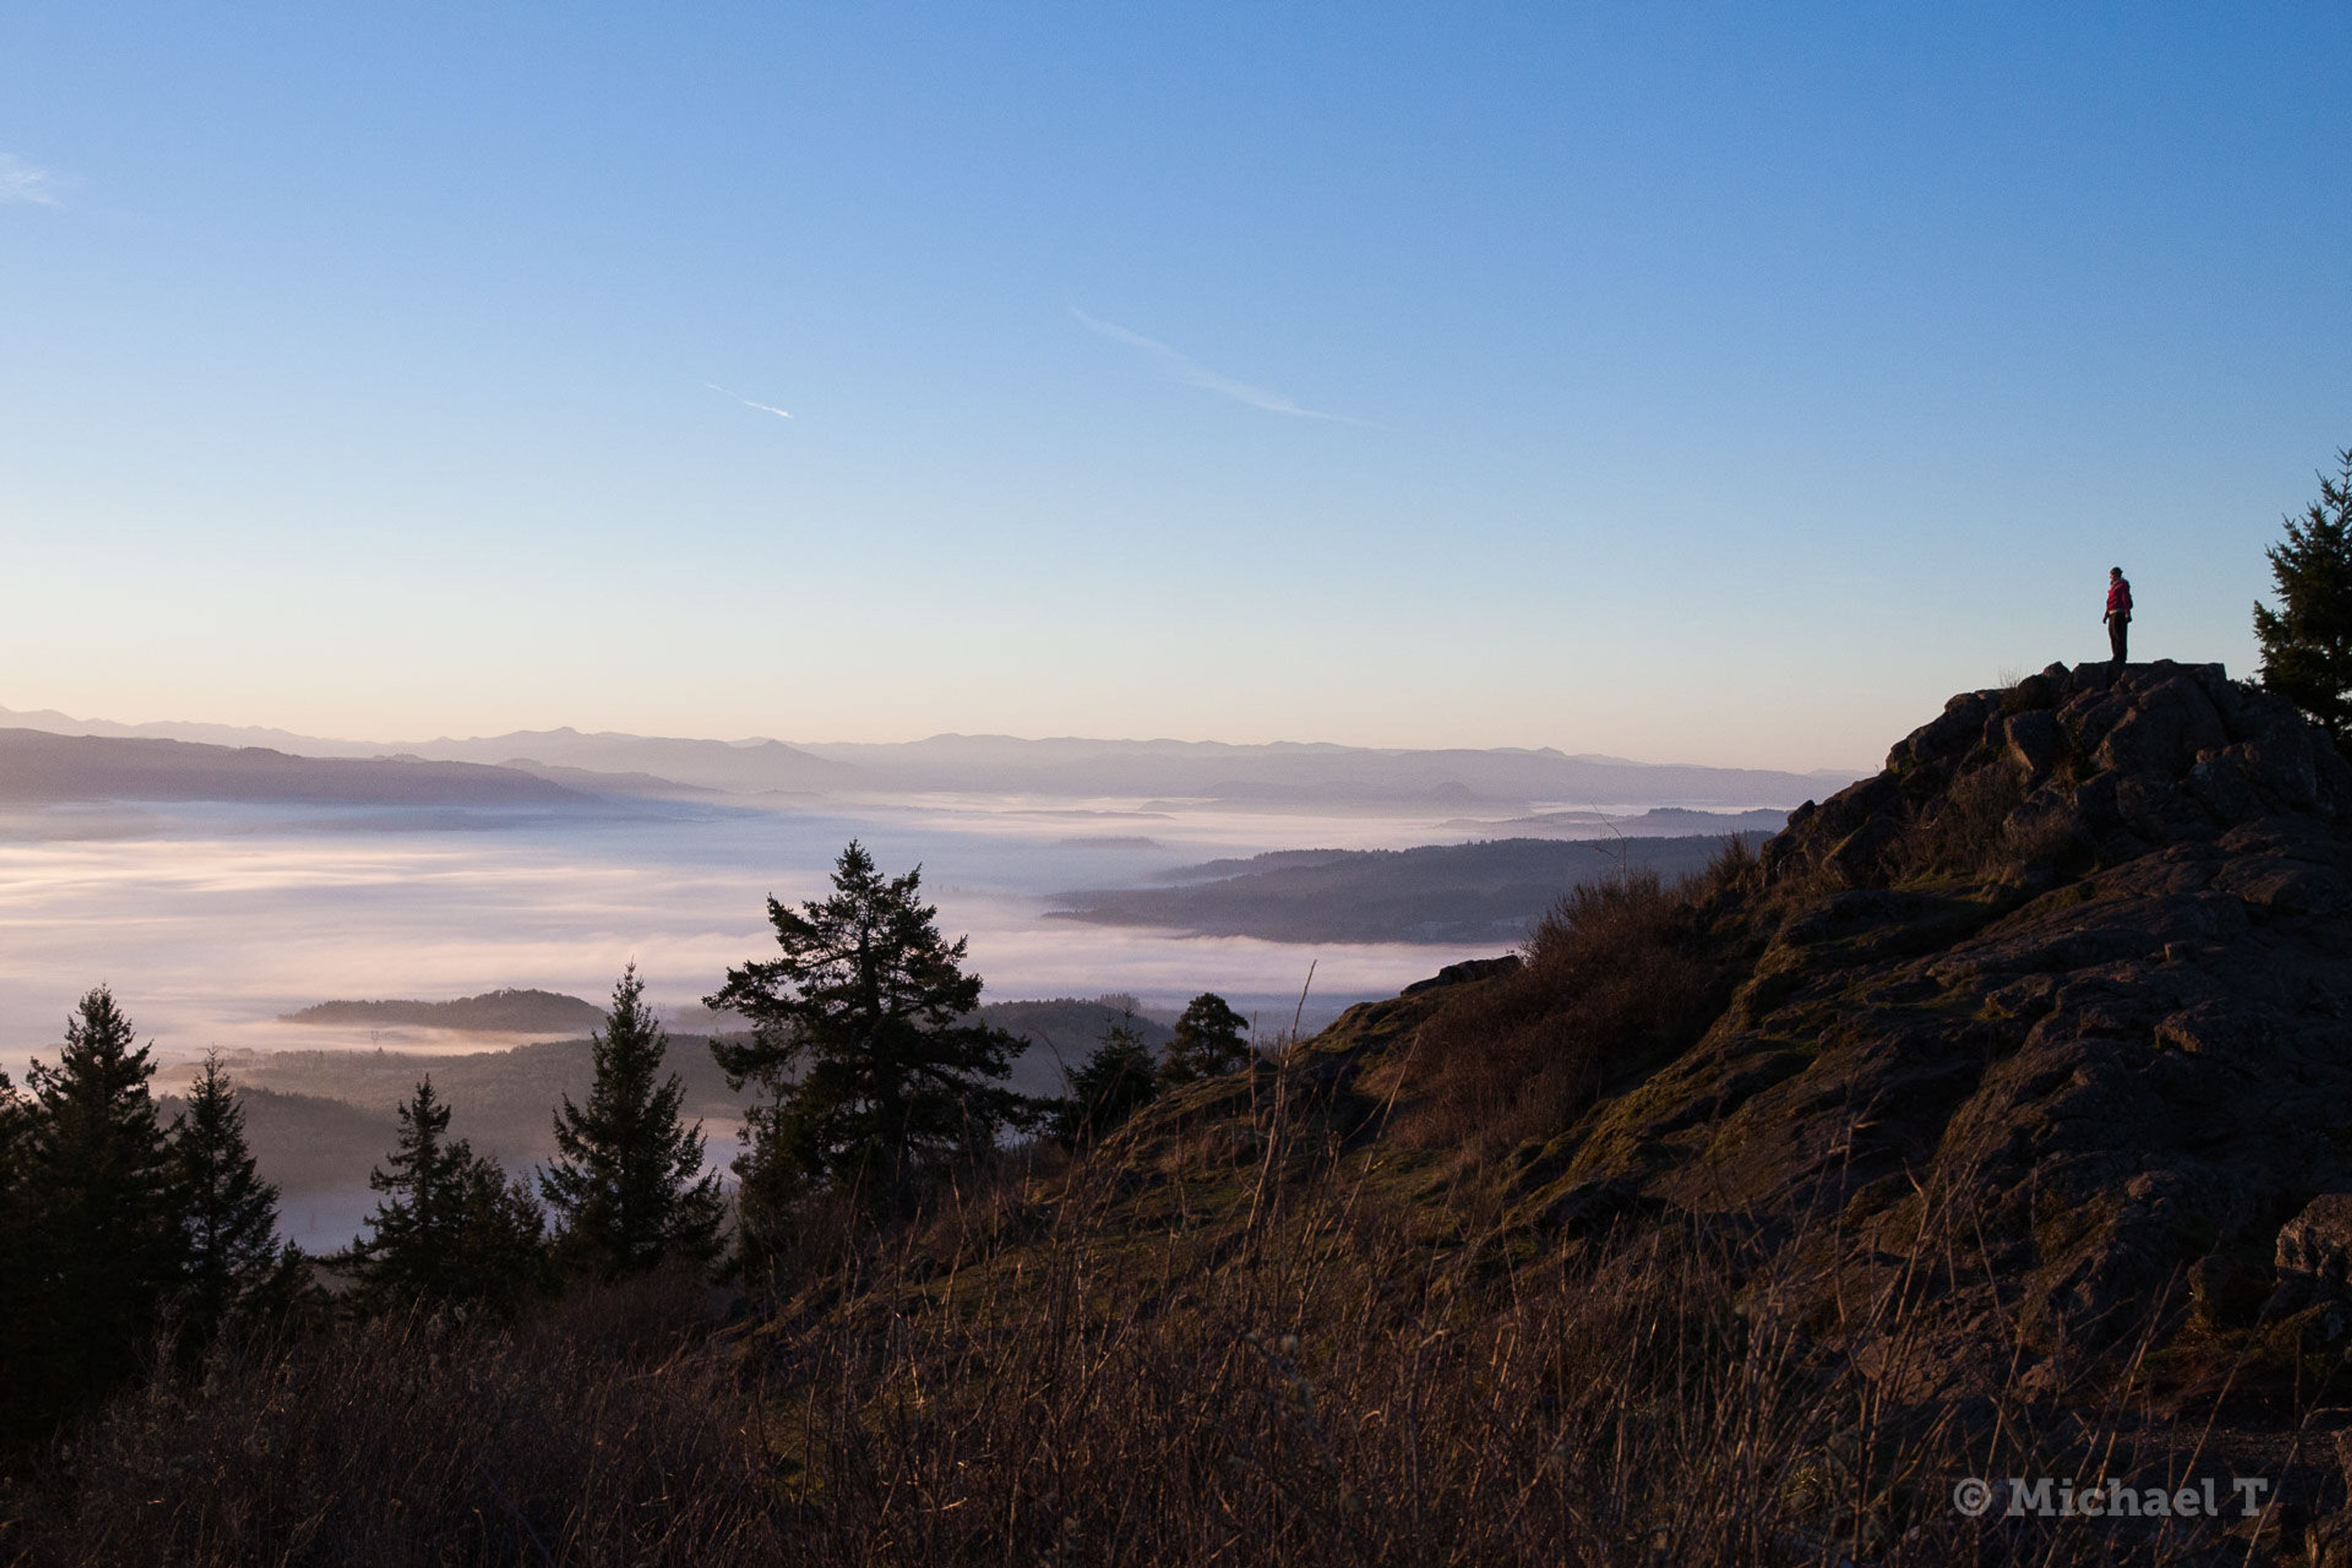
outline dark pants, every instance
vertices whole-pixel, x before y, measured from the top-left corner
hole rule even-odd
[[[2113,662],[2116,671],[2120,672],[2126,661],[2127,629],[2130,616],[2124,615],[2111,615],[2106,617],[2110,638]]]

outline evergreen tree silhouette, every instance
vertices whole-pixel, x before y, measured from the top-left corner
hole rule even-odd
[[[2352,731],[2352,447],[2338,452],[2339,472],[2335,478],[2320,473],[2321,495],[2301,520],[2284,519],[2285,542],[2266,551],[2281,605],[2275,612],[2257,603],[2252,616],[2261,651],[2261,680],[2266,688],[2292,700],[2341,744]]]
[[[37,1316],[39,1279],[34,1247],[36,1210],[27,1170],[35,1110],[4,1073],[0,1073],[0,1324],[11,1325],[11,1331],[0,1332],[0,1450],[37,1436],[39,1365],[47,1352]]]
[[[42,1364],[35,1370],[33,1399],[55,1415],[93,1400],[133,1376],[162,1325],[164,1304],[181,1277],[185,1245],[175,1210],[170,1148],[149,1086],[154,1070],[150,1048],[136,1046],[133,1026],[105,985],[85,994],[69,1022],[56,1066],[34,1062],[28,1079],[35,1104],[26,1147],[26,1179],[38,1207],[29,1237],[35,1300],[27,1330],[45,1342]]]
[[[905,1194],[919,1179],[959,1156],[992,1147],[999,1128],[1032,1110],[1029,1101],[1001,1086],[1019,1043],[1003,1031],[970,1020],[982,990],[981,977],[964,973],[967,941],[946,942],[936,925],[936,908],[919,900],[919,868],[895,879],[883,879],[867,851],[852,840],[835,864],[833,896],[793,909],[771,898],[767,907],[782,956],[734,968],[707,1005],[739,1012],[754,1024],[748,1042],[713,1041],[713,1055],[734,1086],[759,1081],[772,1098],[748,1119],[752,1145],[736,1167],[745,1179],[739,1204],[748,1234],[781,1222],[780,1209],[802,1183],[829,1183],[877,1203]]]
[[[715,1174],[701,1174],[705,1146],[699,1122],[689,1128],[680,1119],[685,1086],[677,1075],[660,1078],[668,1039],[643,1001],[641,982],[632,963],[615,985],[606,1028],[593,1037],[593,1077],[585,1109],[564,1096],[553,1121],[560,1155],[540,1175],[541,1194],[560,1221],[560,1247],[572,1261],[609,1277],[644,1271],[673,1258],[706,1262],[717,1255],[723,1208]]]
[[[1057,1141],[1070,1147],[1091,1145],[1157,1096],[1160,1081],[1149,1047],[1130,1019],[1111,1026],[1084,1063],[1066,1075],[1067,1093],[1053,1106],[1052,1131]]]
[[[242,1308],[282,1304],[289,1296],[300,1266],[298,1254],[278,1243],[278,1187],[261,1180],[246,1136],[244,1110],[215,1050],[212,1051],[187,1094],[187,1108],[172,1142],[175,1184],[186,1248],[182,1312],[185,1329],[200,1342],[212,1339]]]
[[[478,1300],[507,1306],[545,1283],[544,1213],[524,1186],[510,1181],[494,1161],[475,1155],[465,1140],[447,1137],[451,1112],[427,1078],[421,1079],[411,1100],[399,1108],[399,1139],[384,1167],[371,1172],[370,1186],[384,1195],[368,1222],[371,1234],[355,1247],[351,1257],[365,1289],[382,1303]]]
[[[1228,1074],[1248,1064],[1253,1054],[1247,1039],[1249,1022],[1217,994],[1204,993],[1192,999],[1178,1019],[1160,1069],[1163,1079],[1173,1084]]]

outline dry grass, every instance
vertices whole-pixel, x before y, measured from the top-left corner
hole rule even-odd
[[[2003,824],[2026,796],[2028,781],[2021,769],[2005,764],[1985,766],[1958,778],[1937,804],[1933,816],[1914,826],[1900,844],[1892,870],[1896,880],[1941,873],[1974,875],[1999,871],[2015,858],[2016,850]]]
[[[1036,1243],[979,1249],[940,1271],[902,1247],[870,1249],[855,1293],[781,1305],[750,1327],[714,1332],[677,1282],[589,1295],[517,1331],[443,1322],[376,1322],[118,1406],[68,1462],[71,1484],[7,1537],[25,1563],[583,1563],[1619,1564],[2165,1563],[2215,1536],[2209,1523],[2086,1530],[2079,1521],[1959,1518],[1948,1501],[1959,1476],[2144,1470],[2121,1419],[2072,1422],[2041,1436],[2015,1389],[1906,1405],[1891,1393],[1920,1379],[1927,1302],[1944,1283],[1919,1273],[1853,1286],[1833,1337],[1801,1334],[1788,1303],[1819,1292],[1719,1226],[1661,1226],[1578,1263],[1522,1259],[1499,1234],[1429,1246],[1419,1217],[1381,1210],[1333,1166],[1244,1246],[1231,1232],[1135,1231],[1069,1219]],[[1115,1214],[1105,1193],[1076,1191],[1067,1213]]]

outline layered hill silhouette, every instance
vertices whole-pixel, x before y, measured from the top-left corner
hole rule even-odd
[[[1265,807],[1308,803],[1437,805],[1571,800],[1580,805],[1629,803],[1741,807],[1790,804],[1820,790],[1825,777],[1775,771],[1663,764],[1524,748],[1413,750],[1297,742],[1244,745],[1216,742],[941,735],[906,744],[809,744],[811,753],[854,766],[876,784],[901,790],[973,790],[1111,796],[1157,795]]]
[[[604,1010],[581,998],[539,989],[509,988],[444,1002],[418,1000],[337,1000],[319,1003],[280,1016],[283,1023],[344,1026],[394,1025],[470,1032],[586,1033],[602,1027],[606,1020]]]
[[[1150,797],[1269,810],[1331,804],[1373,809],[1574,805],[1530,819],[1528,833],[1607,832],[1600,817],[1577,815],[1590,806],[1636,804],[1708,808],[1784,807],[1848,776],[1645,763],[1542,749],[1419,750],[1297,742],[1243,745],[1202,742],[942,735],[911,742],[790,744],[768,739],[728,742],[558,729],[429,741],[365,742],[296,735],[284,731],[172,722],[121,724],[57,713],[0,711],[0,722],[47,733],[252,747],[314,758],[373,759],[389,755],[509,767],[595,793],[659,795],[704,790],[751,795],[878,795],[947,792],[1092,797]]]
[[[0,729],[0,804],[42,805],[96,800],[174,802],[212,801],[357,805],[580,807],[593,805],[593,796],[513,769],[409,757],[334,758],[299,756],[260,747],[237,748],[173,740],[60,735],[30,729]]]
[[[1397,850],[1274,851],[1240,861],[1222,861],[1166,874],[1175,887],[1071,891],[1048,917],[1099,924],[1173,929],[1198,935],[1246,936],[1285,942],[1407,942],[1453,944],[1517,941],[1566,890],[1640,869],[1675,881],[1702,870],[1722,848],[1727,834],[1599,839],[1510,838]],[[1743,838],[1751,845],[1764,836],[1749,831]]]

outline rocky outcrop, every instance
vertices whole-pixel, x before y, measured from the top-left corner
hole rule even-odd
[[[1767,1244],[1815,1248],[1849,1281],[1903,1272],[1940,1281],[1956,1310],[2051,1359],[2094,1354],[2131,1324],[2252,1326],[2267,1300],[2288,1311],[2344,1289],[2351,1221],[2352,1131],[2352,766],[2287,704],[2210,666],[2053,667],[2009,689],[1966,693],[1892,750],[1885,772],[1793,816],[1743,879],[1703,906],[1708,941],[1742,951],[1745,980],[1701,1044],[1596,1109],[1559,1142],[1556,1179],[1523,1198],[1530,1224],[1588,1209],[1590,1194],[1742,1224]]]
[[[2264,1319],[2285,1318],[2316,1304],[2341,1305],[2352,1297],[2352,1194],[2330,1192],[2315,1197],[2280,1230],[2273,1257],[2278,1287],[2263,1310]]]

